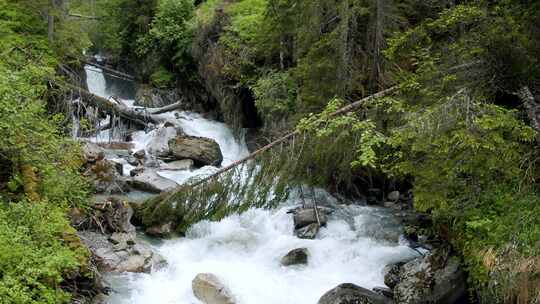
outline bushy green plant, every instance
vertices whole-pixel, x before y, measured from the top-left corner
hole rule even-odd
[[[80,147],[61,132],[62,115],[48,115],[46,107],[48,102],[54,102],[55,95],[51,85],[61,80],[54,74],[61,55],[72,54],[72,45],[65,45],[62,50],[52,51],[61,46],[47,42],[46,28],[39,11],[23,3],[0,0],[0,109],[0,161],[4,167],[0,181],[0,298],[2,303],[68,303],[71,295],[62,289],[62,284],[82,273],[88,262],[87,252],[83,248],[65,216],[68,206],[83,206],[87,199],[87,185],[78,171],[82,162]],[[75,38],[57,32],[58,42],[63,37],[70,41]]]
[[[62,291],[60,287],[66,277],[74,277],[80,269],[81,261],[87,261],[87,251],[82,247],[72,248],[62,240],[63,235],[73,230],[66,219],[64,209],[44,203],[29,203],[24,201],[16,204],[0,203],[0,270],[2,274],[0,281],[0,298],[3,303],[25,304],[36,303],[69,303],[70,297],[68,292]]]
[[[150,78],[152,85],[159,88],[165,88],[169,87],[174,84],[175,75],[163,67],[160,67],[159,69],[152,74]]]
[[[288,72],[280,72],[272,71],[258,79],[255,85],[251,86],[255,96],[255,101],[257,109],[265,121],[269,122],[279,117],[283,120],[287,120],[289,115],[295,112],[297,93],[297,85],[289,74]]]

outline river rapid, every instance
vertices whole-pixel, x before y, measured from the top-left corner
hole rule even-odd
[[[112,304],[148,304],[183,304],[200,303],[192,293],[191,282],[198,273],[212,272],[229,288],[238,304],[314,304],[327,291],[342,283],[353,283],[369,289],[378,286],[384,286],[383,267],[389,263],[411,258],[417,255],[415,251],[399,243],[402,227],[390,211],[382,208],[362,206],[361,203],[345,205],[322,189],[316,189],[313,193],[318,201],[323,201],[337,210],[329,217],[327,226],[322,228],[315,240],[300,239],[293,235],[293,217],[286,212],[301,202],[297,193],[292,193],[289,199],[274,210],[251,209],[244,213],[227,217],[218,222],[203,221],[193,226],[184,237],[165,240],[149,240],[155,250],[167,259],[167,266],[151,273],[106,275],[113,291],[107,300]],[[210,120],[197,113],[175,111],[162,114],[187,134],[211,138],[219,144],[224,157],[223,166],[249,155],[244,138],[237,138],[228,126],[220,122]],[[128,106],[134,106],[134,85],[104,75],[98,68],[86,66],[88,89],[93,93],[104,97],[119,96]],[[181,184],[191,177],[213,172],[219,168],[208,166],[194,170],[159,172],[160,176]],[[149,150],[160,141],[159,136],[167,136],[153,130],[135,132],[132,137],[135,148]],[[287,267],[281,265],[280,260],[288,251],[301,247],[308,248],[309,260],[308,265]],[[95,141],[115,140],[115,134],[105,131],[89,139]],[[130,167],[125,163],[124,174],[129,174]]]

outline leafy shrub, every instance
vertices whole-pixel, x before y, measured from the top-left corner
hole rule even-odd
[[[175,75],[163,67],[161,67],[151,75],[151,83],[155,86],[159,88],[165,88],[169,87],[174,84]]]
[[[63,209],[43,203],[38,204],[25,202],[10,204],[0,201],[0,268],[2,275],[0,279],[0,298],[3,303],[31,304],[44,303],[69,303],[70,294],[59,289],[65,277],[73,276],[80,269],[81,261],[87,260],[87,253],[83,248],[72,249],[62,239],[63,235],[72,231]]]

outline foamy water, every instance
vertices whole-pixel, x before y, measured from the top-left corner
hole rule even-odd
[[[201,303],[194,297],[190,283],[198,273],[210,272],[218,276],[234,295],[237,304],[315,304],[322,294],[341,283],[353,283],[368,288],[384,286],[383,267],[389,263],[409,258],[417,254],[411,249],[398,243],[398,239],[401,229],[393,216],[383,209],[358,206],[340,206],[329,219],[327,227],[321,228],[316,240],[305,240],[294,237],[292,216],[286,213],[293,205],[298,203],[298,198],[293,194],[291,200],[276,210],[251,209],[240,215],[230,216],[218,222],[201,222],[193,226],[187,233],[187,237],[164,241],[153,248],[167,259],[168,266],[150,274],[123,274],[108,277],[114,290],[109,299],[109,304],[184,304]],[[196,113],[182,112],[170,112],[160,115],[164,122],[169,121],[188,135],[212,138],[219,144],[224,158],[223,165],[227,165],[250,154],[244,140],[236,138],[230,128],[225,124],[207,119]],[[136,148],[152,152],[161,148],[168,139],[174,137],[173,128],[166,130],[162,128],[148,132],[139,131],[131,135]],[[107,83],[99,69],[87,68],[89,91],[106,98],[113,93],[114,89],[107,89]],[[180,184],[193,176],[210,174],[216,171],[216,167],[207,166],[196,170],[170,171],[164,170],[158,172],[161,176],[175,181]],[[288,251],[305,246],[309,252],[309,265],[288,267],[281,266],[280,260]],[[325,192],[317,190],[317,197],[336,205],[337,200]],[[107,133],[95,138],[104,140]],[[132,106],[133,102],[129,98],[127,104]]]
[[[396,240],[377,239],[361,226],[374,223],[365,220],[373,215],[391,226],[384,229],[398,229],[391,220],[392,216],[380,216],[382,211],[369,207],[349,206],[344,207],[348,218],[354,219],[351,223],[337,217],[332,216],[326,228],[322,228],[316,240],[299,239],[293,235],[293,224],[291,215],[285,212],[291,208],[284,207],[274,211],[255,209],[250,210],[245,213],[228,217],[218,222],[201,222],[192,227],[186,238],[166,241],[155,249],[167,259],[169,266],[151,274],[135,274],[123,275],[123,292],[114,294],[109,301],[114,304],[173,303],[183,304],[200,303],[194,296],[191,289],[191,282],[198,273],[210,272],[218,276],[231,291],[238,304],[314,304],[325,292],[342,283],[349,282],[368,288],[384,286],[383,267],[389,263],[412,257],[416,254],[410,248],[398,245]],[[280,263],[281,257],[291,250],[305,246],[309,252],[309,261],[307,266],[284,267]]]

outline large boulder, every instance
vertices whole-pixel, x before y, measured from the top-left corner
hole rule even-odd
[[[384,276],[384,282],[388,287],[393,288],[399,283],[400,277],[399,278],[401,267],[406,263],[404,262],[398,262],[396,263],[390,264],[386,266],[383,270]]]
[[[374,292],[351,283],[345,283],[339,285],[326,293],[319,299],[318,304],[387,304],[392,303],[391,299],[385,297]]]
[[[218,166],[222,163],[223,157],[219,145],[214,140],[207,138],[184,135],[182,135],[168,141],[170,153],[177,159],[192,159],[199,165],[207,165]]]
[[[281,264],[284,266],[299,265],[308,263],[308,252],[307,248],[298,248],[292,250],[285,255],[281,260]]]
[[[466,279],[464,274],[460,267],[459,258],[450,256],[447,251],[440,249],[436,249],[425,256],[417,258],[406,263],[399,267],[398,281],[393,288],[394,298],[397,303],[410,304],[425,304],[429,303],[448,304],[454,304],[466,296]],[[396,275],[395,270],[386,274],[385,281],[393,281],[396,279],[388,277]]]
[[[195,296],[202,302],[206,304],[234,304],[235,302],[230,292],[226,286],[220,281],[218,277],[213,274],[209,273],[201,273],[194,278],[192,282],[192,289]]]

